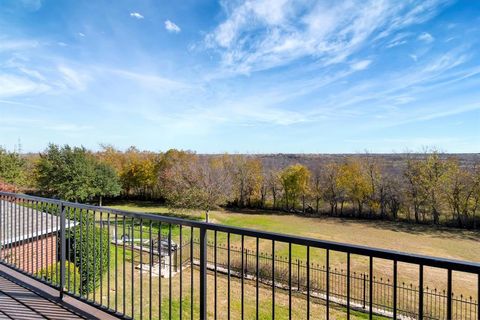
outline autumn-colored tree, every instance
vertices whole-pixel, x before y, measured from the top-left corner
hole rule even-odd
[[[446,177],[447,167],[447,162],[441,159],[437,151],[432,151],[422,163],[421,169],[421,180],[422,186],[426,195],[426,204],[429,210],[434,224],[439,224],[441,212],[441,189]]]
[[[341,165],[338,180],[338,185],[345,189],[347,198],[351,201],[354,208],[356,207],[356,212],[358,216],[363,216],[363,208],[372,193],[372,186],[360,160],[356,159],[351,159]]]
[[[322,184],[322,174],[321,169],[317,167],[313,172],[311,176],[311,180],[310,184],[311,184],[310,190],[315,202],[315,211],[318,215],[319,211],[320,202],[324,193],[324,187]]]
[[[451,160],[446,164],[447,170],[442,185],[442,193],[452,213],[452,218],[455,219],[460,227],[468,226],[469,220],[472,220],[474,225],[476,221],[475,216],[480,204],[479,202],[480,196],[480,170],[474,167],[473,169],[468,170],[459,166],[458,161]]]
[[[300,197],[304,198],[307,193],[309,189],[309,182],[311,173],[307,167],[303,165],[299,164],[295,164],[287,167],[280,173],[280,179],[284,191],[284,195],[286,207],[287,210],[293,209],[294,211],[296,208],[297,201]],[[305,210],[304,204],[302,210]]]
[[[149,152],[141,152],[134,147],[130,147],[123,155],[124,159],[121,163],[121,168],[120,175],[124,191],[128,195],[132,194],[146,198],[152,197],[157,187],[159,163],[159,155]]]
[[[322,180],[323,190],[322,194],[323,200],[329,203],[330,207],[330,215],[338,215],[338,205],[340,201],[343,207],[343,191],[339,185],[338,182],[340,171],[340,166],[334,162],[330,162],[325,165],[323,169],[321,178]]]
[[[422,160],[413,158],[411,155],[408,155],[405,171],[404,169],[403,174],[405,180],[406,198],[408,206],[408,210],[413,209],[415,222],[418,223],[420,222],[420,216],[422,213],[422,209],[426,201],[425,187],[423,189],[423,177]]]
[[[272,198],[272,209],[276,209],[278,205],[278,200],[281,196],[281,185],[278,170],[274,169],[270,169],[267,174],[266,179],[266,183],[269,191],[270,191]]]
[[[262,172],[263,168],[261,161],[252,157],[241,155],[232,156],[232,166],[231,166],[234,190],[235,190],[234,195],[235,196],[234,203],[240,207],[252,206],[254,201],[260,200],[260,196],[263,180],[263,176]]]

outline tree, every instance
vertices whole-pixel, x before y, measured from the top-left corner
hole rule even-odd
[[[405,179],[406,197],[409,204],[409,208],[413,207],[415,223],[420,223],[420,215],[426,198],[425,191],[423,187],[422,176],[422,169],[421,160],[415,159],[410,155],[408,155],[406,167],[403,173],[404,179]]]
[[[340,166],[335,162],[331,162],[326,164],[323,171],[322,176],[323,191],[322,194],[323,199],[330,204],[330,215],[338,215],[338,202],[341,201],[342,203],[342,210],[343,208],[343,191],[338,183],[338,179],[340,170]]]
[[[276,209],[278,205],[278,198],[280,197],[281,185],[279,179],[279,172],[275,169],[270,169],[268,173],[266,178],[266,182],[267,186],[271,193],[273,202],[272,205],[272,209]]]
[[[22,186],[26,184],[26,163],[25,159],[21,157],[18,153],[14,152],[10,152],[0,147],[0,181],[18,186]]]
[[[345,189],[348,199],[352,202],[352,206],[357,208],[356,211],[358,216],[362,216],[363,212],[363,207],[372,193],[371,183],[370,185],[369,179],[362,167],[361,162],[357,159],[352,159],[341,165],[338,180],[340,186]]]
[[[284,192],[285,201],[287,210],[291,209],[295,210],[297,201],[299,196],[305,196],[309,189],[310,172],[308,168],[300,164],[296,164],[288,167],[283,170],[280,174],[280,179]],[[303,205],[303,211],[305,209]]]
[[[421,180],[426,196],[426,203],[430,210],[432,218],[434,224],[439,224],[441,211],[441,189],[447,168],[446,162],[442,160],[437,151],[432,151],[434,152],[428,155],[426,160],[422,162]]]
[[[447,170],[442,185],[442,193],[452,213],[453,217],[457,222],[458,226],[463,227],[468,225],[469,220],[473,221],[472,225],[475,227],[476,220],[475,216],[479,206],[480,190],[480,171],[475,167],[471,170],[464,169],[459,166],[458,161],[452,160],[447,163]]]
[[[323,191],[322,180],[322,176],[321,172],[319,168],[316,168],[313,172],[311,184],[311,191],[315,201],[315,211],[318,215],[319,209],[320,201],[324,192]]]
[[[40,158],[36,165],[37,183],[40,190],[46,193],[51,194],[65,200],[74,201],[85,201],[90,198],[96,193],[93,185],[95,173],[95,165],[85,148],[71,147],[67,145],[62,148],[56,145],[50,144],[46,151],[40,155]]]
[[[112,167],[105,163],[97,163],[95,170],[95,178],[94,182],[95,190],[95,196],[99,198],[99,206],[102,206],[102,201],[103,197],[110,196],[116,196],[120,194],[121,190],[121,186],[117,175]]]
[[[98,196],[108,196],[118,194],[118,186],[117,178],[112,168],[105,164],[101,164],[83,147],[76,147],[72,148],[68,145],[61,147],[51,144],[41,155],[35,166],[37,185],[40,191],[68,201],[86,201]]]
[[[231,166],[233,182],[235,193],[235,204],[239,206],[239,207],[252,206],[254,200],[260,199],[261,188],[263,181],[263,173],[262,175],[263,167],[261,161],[252,157],[240,155],[232,156],[232,166]]]

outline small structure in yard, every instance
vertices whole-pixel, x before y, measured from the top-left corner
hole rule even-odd
[[[11,203],[11,202],[0,200],[0,239],[0,260],[15,266],[22,268],[25,272],[34,273],[48,266],[57,262],[57,237],[60,231],[60,217],[50,214],[34,208]],[[73,221],[66,220],[65,227],[70,228],[75,225]]]
[[[160,238],[153,238],[151,241],[147,239],[135,238],[135,234],[130,226],[126,226],[124,234],[115,234],[115,228],[110,242],[118,246],[123,246],[124,244],[128,244],[128,249],[133,249],[134,252],[138,254],[143,254],[145,258],[142,263],[136,264],[136,269],[144,273],[152,273],[152,276],[170,277],[170,273],[173,276],[179,271],[178,256],[179,245],[165,235]],[[152,256],[151,260],[147,257]],[[170,268],[170,262],[171,264],[171,271]]]

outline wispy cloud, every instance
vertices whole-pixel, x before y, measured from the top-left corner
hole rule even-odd
[[[130,16],[137,19],[144,19],[144,16],[141,14],[137,12],[132,12],[131,11]]]
[[[49,90],[49,86],[45,84],[36,82],[29,79],[29,78],[17,76],[16,75],[0,74],[0,98],[8,98],[12,97],[29,95],[38,94]]]
[[[89,75],[84,72],[62,65],[58,67],[58,71],[59,71],[64,83],[70,88],[76,90],[85,90],[90,79]]]
[[[410,25],[422,22],[435,14],[440,6],[446,2],[441,0],[424,2],[420,1],[410,2],[400,2],[358,1],[338,2],[333,5],[327,5],[324,1],[316,3],[297,1],[276,1],[274,6],[267,0],[263,1],[225,4],[226,19],[212,32],[206,36],[205,41],[207,48],[213,49],[219,53],[225,67],[244,73],[281,66],[300,58],[309,57],[326,65],[343,62],[355,52],[376,39],[384,38],[396,31]],[[401,40],[397,39],[396,45],[399,45]],[[375,32],[383,30],[378,36]]]
[[[368,68],[372,61],[370,60],[360,60],[362,61],[355,62],[350,65],[353,70],[358,71],[364,70]]]
[[[164,23],[165,27],[166,30],[173,33],[179,33],[181,30],[181,28],[177,25],[171,21],[170,20],[166,20]]]
[[[0,38],[0,53],[3,52],[8,52],[22,50],[26,50],[35,48],[39,46],[39,41],[35,40],[10,39],[6,38]]]
[[[424,32],[420,34],[417,39],[421,41],[423,41],[427,43],[430,43],[434,41],[434,38],[430,33]]]

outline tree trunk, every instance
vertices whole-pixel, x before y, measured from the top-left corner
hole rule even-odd
[[[102,205],[102,201],[103,203],[102,198],[104,197],[100,196],[99,199],[99,205],[101,208]]]

